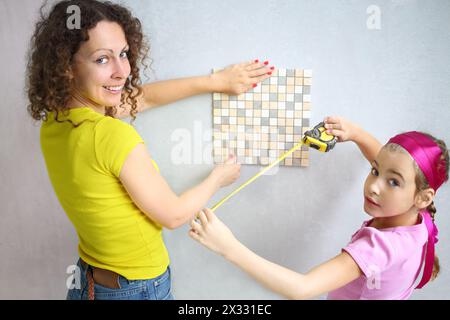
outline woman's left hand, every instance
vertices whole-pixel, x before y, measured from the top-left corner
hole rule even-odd
[[[190,226],[189,236],[206,247],[215,252],[224,256],[233,251],[233,248],[239,243],[230,230],[211,210],[206,208],[197,215],[197,220],[192,220]]]
[[[233,95],[238,95],[244,93],[257,86],[257,84],[263,81],[271,76],[275,69],[273,66],[269,66],[269,61],[261,62],[258,60],[232,65],[218,72],[211,75],[214,87],[217,88],[213,91]]]

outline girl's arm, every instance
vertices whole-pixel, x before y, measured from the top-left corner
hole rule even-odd
[[[337,137],[339,142],[352,141],[357,144],[363,154],[367,160],[371,163],[374,161],[378,153],[382,147],[382,145],[377,139],[357,125],[341,117],[333,116],[335,117],[326,117],[324,121],[325,125],[329,132]]]
[[[217,217],[212,211],[206,209],[199,213],[198,217],[200,222],[193,220],[191,224],[190,236],[208,248],[218,253],[250,275],[267,288],[290,299],[309,299],[322,294],[339,288],[358,278],[362,273],[358,266],[349,254],[343,252],[334,258],[314,268],[305,274],[298,273],[271,262],[259,256],[250,250],[237,240],[230,231]]]
[[[142,85],[143,92],[138,98],[138,104],[137,108],[138,112],[142,112],[148,109],[167,104],[192,96],[205,93],[220,92],[232,95],[238,95],[251,89],[258,83],[268,78],[275,67],[269,67],[267,62],[261,63],[257,60],[253,61],[232,65],[216,73],[204,76],[191,77],[169,80],[155,82]],[[118,118],[128,117],[132,106],[126,103],[122,108],[118,108],[117,113]]]

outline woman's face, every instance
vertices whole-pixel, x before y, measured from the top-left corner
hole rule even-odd
[[[130,74],[131,69],[127,55],[128,46],[124,32],[121,26],[115,22],[101,21],[93,29],[89,30],[89,40],[81,45],[79,50],[74,56],[72,68],[76,93],[81,95],[102,106],[116,106],[120,104],[123,87]]]
[[[364,211],[375,218],[390,217],[403,214],[414,208],[416,191],[415,172],[412,158],[406,153],[389,151],[385,148],[382,148],[372,165],[373,167],[366,180],[364,188]]]

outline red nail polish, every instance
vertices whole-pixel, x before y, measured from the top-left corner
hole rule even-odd
[[[270,62],[266,61],[265,60],[264,65],[268,65],[269,63]]]
[[[253,62],[258,63],[260,61],[257,59]]]
[[[274,67],[269,68],[272,70],[274,70]]]
[[[272,75],[272,72],[268,72],[268,75]]]
[[[255,84],[257,83],[253,84],[253,88],[257,87],[257,84]]]

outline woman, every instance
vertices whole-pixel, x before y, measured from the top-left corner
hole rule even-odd
[[[79,265],[81,273],[81,286],[69,289],[67,299],[172,299],[170,279],[169,257],[162,238],[162,227],[174,229],[189,221],[218,189],[235,181],[239,177],[240,167],[231,156],[225,164],[217,166],[203,182],[180,195],[176,195],[161,176],[142,139],[132,126],[118,119],[130,116],[135,120],[136,113],[194,95],[209,92],[222,92],[230,94],[242,94],[270,76],[271,68],[256,61],[231,66],[216,74],[140,85],[139,66],[147,58],[148,47],[144,40],[140,22],[124,7],[108,2],[79,0],[58,2],[46,17],[42,13],[33,36],[28,69],[29,112],[35,120],[44,120],[41,129],[41,146],[52,185],[61,204],[76,229],[79,239]],[[68,28],[69,7],[78,6],[80,14],[80,28]]]

